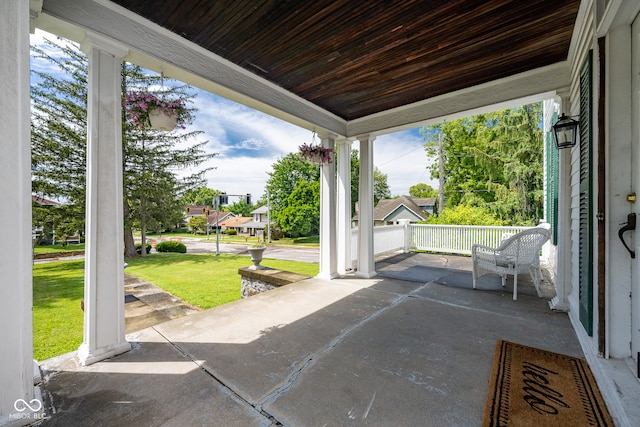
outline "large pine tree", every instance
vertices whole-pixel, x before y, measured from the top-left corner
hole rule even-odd
[[[50,64],[56,71],[35,70],[32,86],[32,187],[36,194],[57,199],[64,203],[55,227],[62,233],[61,223],[83,233],[84,227],[86,164],[87,59],[75,46],[61,41],[57,42],[46,40],[44,46],[32,46],[32,57]],[[177,169],[196,168],[213,155],[204,152],[205,141],[197,141],[202,131],[181,131],[165,132],[133,126],[123,108],[123,162],[125,247],[127,256],[135,255],[133,228],[141,228],[144,241],[146,230],[174,225],[182,219],[181,193],[203,184],[203,169],[180,179],[174,174]],[[164,79],[132,64],[122,63],[122,96],[131,91],[144,91],[189,99],[194,97],[188,86]]]

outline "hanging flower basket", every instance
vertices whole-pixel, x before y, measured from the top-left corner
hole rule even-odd
[[[162,131],[170,131],[174,130],[177,124],[177,117],[168,114],[158,109],[155,109],[149,112],[149,120],[151,128]]]
[[[332,159],[333,149],[322,147],[321,145],[309,144],[303,143],[299,148],[299,155],[301,159],[310,163],[314,164],[318,164],[331,163]]]
[[[171,131],[177,126],[184,129],[186,124],[191,123],[192,117],[186,106],[186,102],[183,98],[179,97],[173,100],[166,99],[147,92],[134,91],[126,94],[123,106],[127,113],[127,117],[132,126],[141,129],[152,127],[151,128],[162,131]]]

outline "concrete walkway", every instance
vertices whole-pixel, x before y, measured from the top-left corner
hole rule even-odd
[[[133,351],[87,367],[78,366],[74,353],[44,362],[44,394],[50,417],[44,425],[75,426],[111,426],[134,425],[157,426],[343,426],[347,425],[414,426],[480,426],[496,340],[504,339],[576,356],[583,354],[566,314],[550,312],[546,298],[538,298],[532,285],[521,275],[518,301],[512,301],[510,284],[503,290],[498,277],[483,277],[480,290],[471,290],[470,258],[408,253],[377,263],[378,277],[365,280],[351,277],[328,281],[313,278],[232,303],[154,326],[128,336],[134,347]]]
[[[125,273],[125,332],[130,333],[194,313],[201,310],[185,303],[176,297],[166,292],[154,285],[143,280]]]

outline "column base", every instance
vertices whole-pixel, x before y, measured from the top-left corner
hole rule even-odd
[[[356,277],[361,278],[368,279],[377,276],[377,272],[373,271],[374,272],[366,272],[356,271],[355,274]]]
[[[563,302],[556,296],[550,301],[549,302],[549,306],[551,310],[563,312],[569,312],[570,310],[570,306],[568,302]]]
[[[325,280],[330,280],[335,279],[340,277],[340,274],[336,272],[337,273],[320,273],[316,276],[314,277]]]
[[[89,365],[126,352],[131,349],[131,344],[126,341],[117,344],[93,350],[92,352],[87,344],[82,343],[78,350],[78,355],[80,362],[83,366]]]

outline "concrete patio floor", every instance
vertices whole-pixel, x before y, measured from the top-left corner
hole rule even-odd
[[[61,426],[114,426],[131,425],[160,426],[338,426],[351,425],[480,426],[492,359],[498,338],[581,357],[583,353],[566,314],[549,311],[547,300],[553,296],[553,286],[546,281],[543,298],[538,298],[531,282],[520,276],[518,301],[512,301],[511,278],[504,290],[497,275],[482,278],[479,290],[471,290],[470,258],[421,254],[403,254],[377,262],[378,277],[370,279],[344,278],[328,281],[313,278],[232,303],[160,324],[127,336],[134,346],[130,352],[87,367],[79,366],[74,353],[43,362],[43,393],[50,417],[42,424]]]

